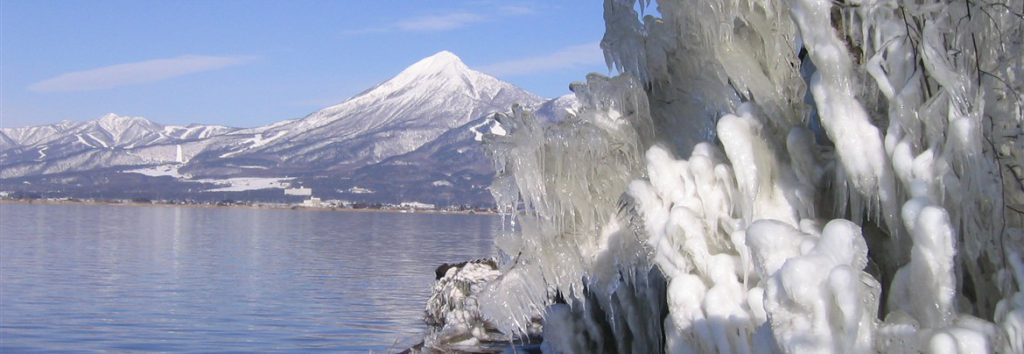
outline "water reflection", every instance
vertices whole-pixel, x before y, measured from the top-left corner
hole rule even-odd
[[[267,351],[274,350],[382,351],[407,344],[422,332],[421,314],[437,264],[491,255],[498,219],[488,216],[362,213],[246,209],[3,204],[0,213],[0,351],[84,349],[182,351],[211,350]]]

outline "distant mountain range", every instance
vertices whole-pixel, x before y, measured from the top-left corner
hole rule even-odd
[[[410,66],[396,76],[341,103],[313,113],[301,119],[287,120],[255,128],[236,128],[213,125],[166,126],[138,117],[126,117],[110,114],[91,121],[76,123],[66,121],[50,125],[0,129],[0,191],[47,197],[284,201],[297,199],[282,192],[285,188],[310,187],[316,197],[370,203],[420,202],[441,205],[487,205],[493,203],[487,190],[494,171],[478,140],[497,125],[489,116],[506,111],[516,102],[556,119],[576,105],[571,95],[548,101],[513,85],[468,68],[457,56],[444,50]]]

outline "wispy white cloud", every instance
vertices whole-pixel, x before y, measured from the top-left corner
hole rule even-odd
[[[432,15],[408,19],[396,23],[395,27],[401,30],[408,31],[445,31],[460,28],[475,23],[484,21],[486,17],[479,14],[467,12],[458,12],[449,14],[437,15]]]
[[[552,53],[536,56],[516,59],[489,64],[478,68],[482,71],[497,76],[505,77],[510,76],[526,75],[585,66],[604,65],[604,55],[598,43],[587,43],[578,45],[568,46]]]
[[[29,90],[36,92],[59,92],[99,90],[154,82],[195,73],[220,69],[231,66],[243,64],[255,58],[246,56],[218,56],[185,55],[177,57],[150,60],[112,65],[93,69],[62,74],[30,85]]]
[[[348,30],[341,32],[346,35],[360,35],[391,32],[438,32],[458,29],[467,27],[471,25],[505,17],[521,16],[537,13],[534,8],[526,5],[506,4],[483,11],[461,11],[449,13],[442,13],[406,18],[382,25]]]
[[[528,15],[536,13],[536,10],[532,7],[524,5],[503,5],[498,8],[499,13],[510,16],[521,15]]]

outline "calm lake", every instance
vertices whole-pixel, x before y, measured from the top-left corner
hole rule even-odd
[[[313,351],[394,352],[413,344],[426,329],[421,316],[439,264],[489,256],[493,253],[492,237],[502,225],[496,216],[275,210],[235,208],[0,204],[0,352],[51,351],[216,351],[220,352]]]

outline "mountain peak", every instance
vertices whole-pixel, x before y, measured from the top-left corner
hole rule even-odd
[[[107,113],[99,118],[99,120],[109,120],[107,121],[116,120],[122,117],[120,116],[115,113]]]
[[[109,113],[93,121],[85,123],[94,125],[112,134],[115,140],[120,140],[125,131],[132,129],[141,129],[147,131],[157,131],[163,127],[142,117],[122,116],[113,113]]]
[[[410,75],[431,75],[451,71],[460,72],[470,70],[458,56],[451,52],[446,50],[442,50],[413,64],[403,71],[399,76]]]
[[[515,86],[483,73],[475,71],[464,64],[458,56],[448,51],[441,51],[416,62],[395,76],[339,104],[317,111],[298,121],[270,129],[293,131],[306,131],[337,123],[333,131],[346,131],[348,135],[360,134],[370,128],[377,129],[384,126],[408,127],[414,125],[418,127],[441,127],[408,140],[402,146],[405,151],[422,143],[442,128],[447,129],[463,124],[486,113],[504,110],[514,102],[536,103],[540,98]],[[432,118],[445,118],[430,122]],[[399,135],[411,135],[404,132]]]
[[[442,50],[438,52],[424,59],[424,60],[429,59],[443,61],[452,61],[461,62],[461,58],[451,52],[447,50]]]
[[[107,113],[96,120],[100,122],[111,123],[118,123],[129,122],[143,120],[145,119],[138,117],[124,116],[118,115],[114,113]]]
[[[455,54],[451,52],[446,50],[442,50],[430,56],[420,60],[420,62],[429,62],[437,64],[463,64],[461,58]]]

